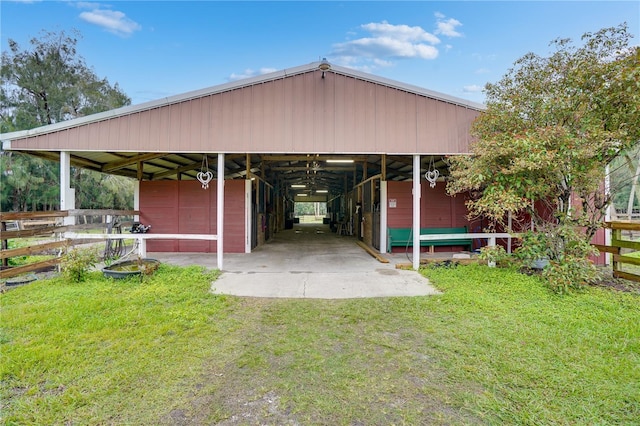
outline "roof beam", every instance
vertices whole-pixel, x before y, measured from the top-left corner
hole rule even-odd
[[[346,167],[335,166],[325,167],[324,166],[314,170],[312,167],[300,166],[281,166],[271,167],[271,170],[276,171],[289,171],[293,172],[300,171],[307,171],[311,172],[315,171],[320,172],[327,172],[338,171],[347,172],[353,170],[353,164],[347,164]]]
[[[123,168],[130,165],[170,155],[166,153],[147,153],[129,157],[106,164],[102,167],[101,172],[108,172],[119,169]]]
[[[316,161],[339,160],[343,160],[347,159],[354,160],[354,162],[363,162],[367,160],[367,156],[359,155],[354,156],[345,154],[343,155],[339,154],[333,155],[319,155],[311,154],[309,155],[265,155],[261,156],[262,160],[266,162],[297,161],[309,162]]]

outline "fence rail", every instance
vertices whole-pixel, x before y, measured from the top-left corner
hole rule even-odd
[[[614,221],[605,223],[605,227],[611,229],[612,233],[612,238],[611,245],[594,245],[601,252],[612,254],[613,277],[620,278],[640,282],[640,271],[636,273],[623,270],[623,265],[640,266],[640,257],[629,256],[631,253],[640,251],[640,240],[633,240],[634,232],[640,231],[640,222],[636,221]],[[628,239],[623,236],[623,231],[629,231],[629,235]]]
[[[64,239],[62,233],[100,227],[105,224],[81,225],[62,225],[63,218],[79,216],[132,216],[140,213],[136,210],[115,210],[111,209],[91,210],[78,209],[66,211],[12,212],[0,212],[0,259],[2,263],[0,270],[0,279],[15,277],[24,273],[38,271],[58,265],[61,261],[61,256],[68,247],[86,242],[87,241]],[[53,252],[52,258],[17,266],[9,266],[9,259],[18,257],[35,255]],[[17,240],[31,238],[41,239],[25,246],[14,248],[9,248],[8,240]]]

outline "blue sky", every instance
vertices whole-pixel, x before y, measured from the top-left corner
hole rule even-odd
[[[99,76],[119,85],[135,104],[216,85],[262,73],[310,63],[325,57],[332,63],[478,102],[484,102],[482,88],[486,82],[497,82],[518,58],[529,52],[545,55],[551,52],[548,42],[559,37],[579,40],[582,34],[627,22],[636,44],[640,43],[640,1],[507,2],[459,1],[368,2],[360,1],[285,2],[151,1],[12,1],[0,0],[2,51],[7,50],[7,39],[11,38],[26,48],[29,40],[44,31],[78,30],[82,37],[78,45],[79,53]]]

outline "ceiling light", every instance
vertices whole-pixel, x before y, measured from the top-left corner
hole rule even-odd
[[[352,163],[355,161],[352,159],[329,159],[325,161],[328,163]]]
[[[306,185],[304,184],[293,184],[292,183],[291,188],[306,188]]]
[[[317,190],[316,193],[328,193],[328,190],[324,189],[322,190]]]
[[[305,197],[309,195],[305,193],[298,193],[297,196],[301,197]]]

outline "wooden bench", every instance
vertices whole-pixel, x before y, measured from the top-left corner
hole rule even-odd
[[[395,246],[407,247],[408,246],[413,246],[413,237],[411,228],[388,228],[388,242],[387,247],[390,249]],[[433,246],[465,246],[470,252],[472,249],[473,240],[470,238],[460,238],[458,239],[434,240],[424,241],[420,241],[420,246],[425,247],[430,247],[430,251],[433,252]],[[465,234],[468,232],[466,227],[456,227],[452,228],[420,228],[420,235],[435,234]]]

